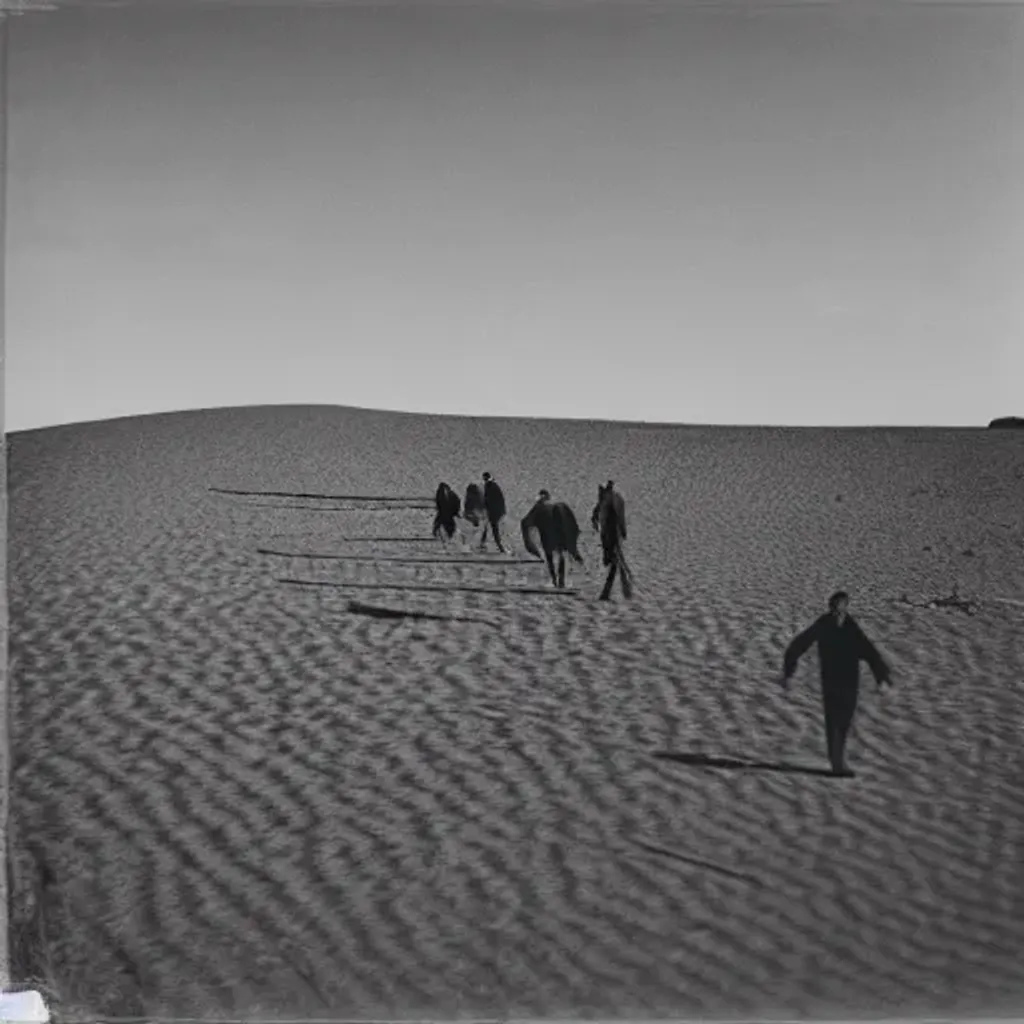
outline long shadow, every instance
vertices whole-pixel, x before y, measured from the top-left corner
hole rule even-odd
[[[455,555],[439,556],[427,556],[359,555],[336,553],[323,553],[280,550],[260,547],[255,550],[261,554],[285,557],[373,563],[386,562],[417,564],[438,564],[461,565],[479,564],[494,565],[506,565],[537,564],[534,558],[499,558],[483,556],[476,557]]]
[[[728,877],[750,882],[758,883],[759,879],[743,872],[735,871],[699,858],[691,857],[668,848],[637,839],[631,838],[631,842],[649,852],[670,858],[696,867],[700,867]]]
[[[404,504],[410,502],[424,503],[424,507],[434,508],[433,499],[429,496],[416,496],[378,495],[374,496],[326,494],[307,492],[271,491],[234,489],[212,486],[207,489],[212,492],[226,495],[288,498],[379,503],[397,503]]]
[[[578,598],[581,592],[572,588],[533,587],[527,586],[469,586],[442,584],[413,584],[320,581],[290,578],[277,578],[278,583],[311,587],[343,589],[448,593],[453,592],[497,594],[520,594],[543,597],[568,598]]]
[[[347,505],[319,505],[291,502],[268,502],[248,501],[239,503],[238,507],[285,509],[297,509],[313,511],[320,513],[347,513],[359,511],[365,512],[374,511],[399,511],[433,509],[433,505],[424,503],[418,504],[392,504],[380,502],[367,502],[360,504],[355,504],[353,499],[349,499],[351,503]]]
[[[748,759],[693,753],[679,753],[659,751],[653,755],[656,759],[669,761],[694,767],[739,771],[769,771],[793,774],[802,774],[820,777],[836,778],[831,770],[784,762],[767,762]]]
[[[349,601],[347,607],[349,612],[383,620],[399,620],[406,619],[448,622],[466,622],[483,624],[499,629],[501,624],[483,617],[471,616],[445,615],[413,610],[397,609],[366,604],[358,601]]]

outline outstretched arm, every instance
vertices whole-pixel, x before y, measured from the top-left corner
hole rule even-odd
[[[783,676],[787,681],[794,674],[799,658],[817,641],[822,620],[819,618],[808,628],[793,639],[785,651],[783,661]]]
[[[888,664],[872,642],[868,638],[857,623],[856,627],[858,635],[860,658],[867,662],[878,685],[885,683],[891,683],[891,673]]]

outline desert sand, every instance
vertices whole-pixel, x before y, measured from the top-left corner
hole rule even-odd
[[[1016,432],[923,429],[805,430],[642,426],[410,416],[341,409],[284,407],[190,412],[9,434],[12,974],[38,983],[67,1016],[285,1017],[836,1015],[1006,1013],[1024,999],[1024,442]],[[542,486],[577,509],[587,569],[569,568],[574,595],[551,596],[543,565],[394,561],[401,557],[456,557],[429,538],[431,508],[216,493],[209,488],[342,495],[430,497],[441,478],[461,490],[488,469],[505,488],[510,534]],[[777,684],[783,647],[840,586],[852,592],[852,612],[893,666],[895,688],[878,695],[865,667],[849,780],[827,778],[815,653],[805,656],[788,695]],[[599,548],[587,522],[598,483],[612,477],[627,500],[635,600],[600,604]],[[339,583],[489,586],[489,592],[362,590],[280,583],[284,579]],[[381,619],[348,611],[351,601],[473,620]],[[925,606],[955,588],[970,608]],[[688,754],[726,759],[724,768],[684,762]]]

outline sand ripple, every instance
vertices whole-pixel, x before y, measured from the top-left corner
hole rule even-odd
[[[480,432],[439,422],[404,469],[369,450],[384,436],[389,453],[411,443],[408,422],[346,412],[286,410],[164,417],[15,436],[11,457],[10,591],[16,937],[43,920],[53,980],[69,1008],[109,1014],[330,1016],[739,1014],[990,1010],[1018,1002],[1024,987],[1024,796],[1019,748],[1024,711],[1020,609],[988,604],[974,617],[891,604],[899,592],[946,593],[953,576],[975,596],[1024,594],[1018,543],[1023,496],[1012,440],[970,435],[608,431],[600,445],[569,424],[544,450],[533,426],[491,424],[486,451],[533,451],[500,475],[514,502],[563,465],[567,497],[586,514],[592,483],[613,473],[631,500],[631,561],[643,590],[633,604],[596,605],[597,575],[572,570],[584,600],[492,594],[403,593],[372,597],[398,607],[481,614],[499,623],[374,620],[345,610],[352,592],[279,586],[282,574],[326,581],[544,584],[543,566],[356,563],[262,555],[255,550],[424,552],[422,542],[341,541],[341,536],[423,536],[422,509],[336,513],[255,507],[204,491],[207,484],[352,493],[430,493],[420,463],[462,451],[449,477],[468,480],[484,457]],[[783,645],[839,581],[854,590],[861,620],[895,665],[898,688],[879,697],[867,686],[852,753],[860,776],[844,783],[797,772],[708,770],[655,757],[659,751],[749,758],[821,769],[825,765],[812,658],[788,697],[774,684]]]

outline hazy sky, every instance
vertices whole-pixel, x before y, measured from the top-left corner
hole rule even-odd
[[[174,3],[26,14],[8,21],[7,430],[137,413],[249,403],[330,403],[421,411],[598,417],[710,423],[855,424],[969,424],[1024,411],[1024,10],[1017,6],[841,3],[809,5],[537,2],[288,7]]]

